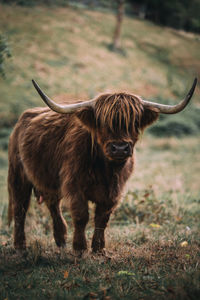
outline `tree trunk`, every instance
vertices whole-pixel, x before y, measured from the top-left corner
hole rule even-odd
[[[117,21],[114,33],[113,45],[113,49],[119,49],[120,47],[120,38],[122,23],[123,18],[124,14],[124,6],[125,0],[118,0],[118,6],[117,17]]]

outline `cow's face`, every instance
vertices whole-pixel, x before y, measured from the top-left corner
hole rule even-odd
[[[77,113],[77,116],[90,132],[91,132],[92,136],[98,144],[105,158],[111,161],[122,162],[126,161],[133,153],[134,146],[138,139],[140,131],[142,130],[157,118],[157,114],[150,111],[145,110],[137,98],[135,100],[131,95],[123,94],[102,95],[97,100],[95,108],[88,107]]]
[[[137,136],[136,135],[121,129],[114,132],[108,127],[102,127],[98,126],[96,129],[96,139],[98,144],[102,150],[102,151],[104,155],[108,160],[120,162],[127,160],[133,153],[133,147],[137,140]]]

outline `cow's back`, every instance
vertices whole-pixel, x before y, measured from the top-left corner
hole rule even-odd
[[[9,165],[21,165],[27,177],[38,190],[52,192],[59,189],[59,175],[60,165],[62,160],[61,155],[60,146],[71,125],[71,121],[74,117],[70,115],[64,116],[51,111],[49,108],[35,108],[24,111],[14,128],[13,132],[10,137],[9,148]]]

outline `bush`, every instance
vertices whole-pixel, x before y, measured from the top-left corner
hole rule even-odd
[[[200,121],[199,117],[200,113],[200,109],[196,107],[191,105],[189,108],[182,112],[177,114],[178,115],[161,115],[159,121],[153,126],[148,129],[148,132],[154,136],[163,137],[175,136],[180,137],[190,135],[198,135],[200,132]]]
[[[8,142],[10,134],[12,130],[12,128],[2,128],[0,131],[0,149],[3,150],[7,150],[8,148]]]
[[[11,54],[6,41],[5,37],[0,34],[0,75],[4,77],[5,77],[4,63],[5,59],[11,56]]]
[[[68,4],[69,0],[0,0],[0,3],[7,4],[14,4],[24,6],[28,6],[30,7],[42,4],[45,5],[53,5],[64,6]]]
[[[158,199],[155,194],[154,190],[151,187],[146,190],[142,191],[129,191],[124,198],[123,201],[119,207],[115,212],[113,220],[114,222],[118,221],[123,224],[135,222],[136,223],[143,223],[148,224],[155,223],[162,224],[169,221],[172,216],[170,210],[167,208],[172,206],[172,202],[170,196],[171,195],[166,195],[166,199]]]
[[[150,20],[154,22],[165,26],[169,26],[178,29],[182,29],[195,32],[200,32],[200,1],[198,0],[183,1],[183,0],[152,0],[153,1],[145,0],[126,0],[134,7],[138,7],[145,12],[145,17]]]
[[[2,169],[6,167],[7,167],[8,161],[7,154],[8,153],[4,151],[0,151],[0,168],[2,168]],[[2,178],[1,176],[0,181],[0,186],[2,185],[2,181],[1,183]]]

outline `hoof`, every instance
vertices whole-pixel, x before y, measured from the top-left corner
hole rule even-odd
[[[55,241],[57,246],[57,247],[62,248],[66,248],[66,242],[65,241],[59,242],[61,241]]]
[[[66,257],[66,245],[62,247],[59,247],[59,250],[60,258],[63,259]]]
[[[94,251],[93,249],[92,253],[93,255],[101,257],[108,259],[112,259],[112,253],[107,251],[105,248],[102,249],[98,251]]]
[[[73,250],[73,253],[74,257],[79,258],[86,258],[88,255],[88,251],[86,250]]]
[[[26,248],[15,248],[15,252],[18,257],[25,257],[27,255],[27,251]]]

